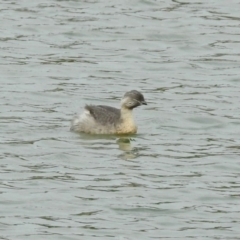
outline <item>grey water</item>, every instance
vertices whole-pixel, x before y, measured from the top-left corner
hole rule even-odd
[[[236,0],[223,1],[215,0],[177,0],[89,1],[65,0],[7,1],[1,0],[0,49],[0,239],[9,240],[76,239],[115,239],[119,240],[146,239],[207,239],[240,239],[240,36],[240,2]],[[123,93],[133,89],[141,91],[149,105],[135,109],[134,114],[138,129],[138,134],[123,138],[116,136],[100,136],[74,133],[69,131],[70,121],[74,114],[81,111],[86,103],[108,105],[118,107]]]

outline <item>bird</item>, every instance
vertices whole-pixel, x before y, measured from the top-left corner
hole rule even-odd
[[[70,130],[76,132],[81,132],[89,134],[133,134],[137,132],[137,127],[134,121],[132,111],[135,108],[142,105],[148,105],[144,98],[143,94],[136,90],[132,90],[127,92],[126,92],[121,100],[121,108],[119,109],[110,106],[100,105],[85,105],[84,112],[75,116],[74,117],[71,122],[71,126]]]

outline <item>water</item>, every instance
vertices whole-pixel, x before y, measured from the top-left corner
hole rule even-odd
[[[239,1],[116,1],[37,1],[1,1],[0,102],[0,194],[1,211],[0,222],[0,239],[10,240],[47,239],[116,239],[120,240],[135,239],[240,239],[239,223],[240,154],[239,123],[240,113],[239,94],[240,34]],[[134,111],[139,130],[137,134],[124,139],[113,136],[92,136],[69,132],[70,121],[75,112],[80,112],[86,103],[118,106],[120,99],[125,92],[132,89],[141,90],[149,104]]]

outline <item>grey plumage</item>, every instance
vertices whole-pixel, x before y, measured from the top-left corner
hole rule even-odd
[[[88,110],[95,120],[99,123],[104,125],[107,124],[114,124],[120,121],[120,110],[116,108],[108,106],[100,105],[87,105],[86,104],[85,109]]]

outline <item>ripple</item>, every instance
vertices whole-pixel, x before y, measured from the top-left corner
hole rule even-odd
[[[127,2],[87,1],[54,1],[48,3],[41,1],[2,2],[1,73],[0,103],[1,107],[0,126],[0,178],[2,211],[0,228],[2,239],[42,239],[46,237],[53,239],[111,239],[235,239],[239,237],[239,140],[239,47],[239,2],[234,0],[227,3],[216,1],[151,1]],[[77,134],[69,131],[69,124],[74,113],[82,111],[85,104],[104,104],[118,107],[120,98],[125,91],[137,89],[143,92],[149,106],[133,110],[139,134],[120,138],[116,136]]]

